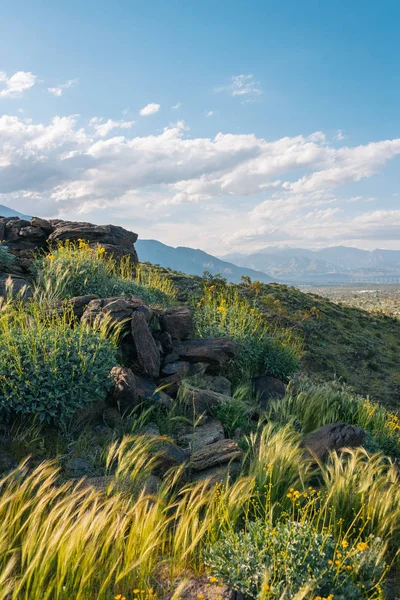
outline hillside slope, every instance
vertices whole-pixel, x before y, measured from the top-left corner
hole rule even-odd
[[[218,273],[232,283],[239,283],[242,276],[247,276],[265,283],[275,280],[264,272],[258,271],[244,267],[235,265],[231,263],[217,258],[201,250],[185,247],[179,247],[175,248],[154,240],[139,240],[135,244],[140,260],[144,262],[148,262],[178,271],[194,275],[202,275],[205,270],[214,275]]]
[[[349,384],[356,393],[367,396],[391,406],[400,407],[400,374],[398,366],[398,358],[400,351],[400,320],[384,315],[376,315],[357,308],[341,306],[316,294],[305,293],[293,287],[275,283],[259,286],[243,284],[236,286],[240,293],[252,301],[264,314],[270,324],[291,329],[303,343],[302,372],[319,380],[329,381],[336,377]],[[183,294],[192,295],[200,297],[202,293],[202,278],[168,272]]]
[[[28,220],[32,217],[23,214],[8,207],[4,205],[0,204],[0,217],[18,217],[22,219],[26,219]]]

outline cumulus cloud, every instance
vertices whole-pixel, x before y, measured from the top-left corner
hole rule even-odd
[[[86,220],[121,222],[144,235],[158,236],[166,242],[192,244],[217,252],[236,246],[256,247],[264,243],[319,241],[323,243],[345,240],[398,240],[400,236],[400,211],[381,206],[381,210],[367,211],[368,204],[355,195],[347,194],[342,198],[337,189],[342,183],[351,184],[377,173],[387,163],[400,154],[400,139],[388,140],[352,147],[334,148],[320,131],[308,136],[286,137],[271,141],[254,135],[220,133],[211,138],[190,136],[183,120],[172,124],[156,135],[134,136],[131,132],[133,121],[92,118],[86,127],[82,125],[78,116],[56,117],[48,123],[37,123],[21,116],[3,115],[0,120],[0,202],[28,214],[34,211],[44,216],[58,216],[72,219],[82,213]],[[353,202],[351,219],[348,213],[348,198]]]
[[[95,135],[99,137],[105,137],[114,129],[130,129],[135,123],[135,121],[127,121],[121,120],[117,121],[110,119],[106,121],[101,118],[95,117],[89,120],[89,126],[95,130]]]
[[[220,87],[215,90],[217,92],[227,92],[234,97],[241,97],[243,102],[249,102],[254,101],[254,98],[263,94],[261,87],[259,82],[255,80],[253,74],[242,74],[231,77],[231,82],[229,85]]]
[[[175,110],[179,110],[177,109],[181,108],[182,104],[179,102],[177,103],[176,104],[171,106],[171,109]]]
[[[138,112],[142,116],[148,116],[156,113],[159,112],[160,108],[160,104],[154,103],[149,103]]]
[[[209,118],[207,117],[212,117],[214,115],[214,111],[210,110],[211,111],[207,111],[205,114],[206,117]]]
[[[64,83],[56,87],[51,87],[47,88],[47,91],[51,94],[55,96],[62,96],[64,90],[72,87],[79,84],[79,80],[75,78],[75,79],[68,80]]]
[[[30,72],[18,71],[9,78],[5,72],[0,72],[0,87],[4,87],[0,91],[0,97],[4,98],[8,97],[10,98],[22,96],[25,91],[33,87],[36,83],[37,77]]]

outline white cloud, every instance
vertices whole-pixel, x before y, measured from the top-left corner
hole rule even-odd
[[[62,96],[64,90],[72,87],[79,84],[79,80],[75,78],[67,81],[64,83],[56,87],[51,87],[47,88],[48,92],[55,96]]]
[[[135,123],[135,121],[126,121],[122,120],[116,121],[109,119],[105,121],[101,118],[95,117],[89,120],[89,124],[95,131],[95,135],[99,137],[105,137],[114,129],[130,129]]]
[[[212,117],[214,115],[214,111],[210,110],[211,111],[207,111],[205,114],[206,117]]]
[[[263,92],[258,81],[254,80],[254,76],[251,74],[242,74],[231,77],[231,84],[217,88],[215,91],[220,92],[224,91],[227,92],[234,97],[238,96],[243,98],[242,102],[250,102],[254,101],[254,98],[263,94]]]
[[[160,104],[153,103],[149,103],[138,112],[142,116],[148,116],[156,113],[159,112],[160,108]]]
[[[37,77],[30,72],[19,71],[10,77],[8,77],[6,73],[0,71],[0,85],[4,86],[0,91],[0,97],[12,97],[10,98],[22,96],[25,91],[33,87],[36,83]]]
[[[368,211],[368,196],[359,201],[356,188],[352,194],[343,194],[354,200],[350,215],[347,200],[338,198],[333,189],[343,183],[356,185],[357,180],[374,175],[388,162],[400,154],[400,139],[386,140],[361,146],[334,148],[321,132],[306,136],[286,137],[271,141],[252,135],[221,133],[212,138],[190,136],[183,121],[172,124],[156,135],[135,136],[131,133],[132,121],[93,118],[85,128],[81,125],[78,116],[56,117],[44,125],[19,116],[3,115],[0,119],[0,202],[28,214],[32,213],[32,202],[37,214],[73,219],[82,213],[87,220],[120,223],[138,231],[142,236],[158,237],[169,243],[195,244],[214,252],[222,252],[231,247],[250,248],[281,241],[293,244],[355,242],[373,243],[367,240],[392,240],[397,245],[400,238],[400,212],[381,202],[378,210]]]
[[[170,109],[177,110],[182,107],[182,104],[179,102],[174,105],[170,107],[172,108]]]
[[[337,132],[337,133],[334,138],[335,139],[338,141],[342,141],[346,139],[347,137],[341,129],[340,128]]]

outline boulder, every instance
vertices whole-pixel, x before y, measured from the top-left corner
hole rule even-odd
[[[160,354],[155,341],[151,334],[144,312],[133,312],[131,319],[131,328],[133,343],[136,353],[136,361],[140,372],[152,379],[158,378],[160,371],[160,362],[161,364]]]
[[[195,415],[200,415],[205,412],[210,411],[216,406],[222,403],[232,400],[232,398],[208,389],[198,388],[189,385],[185,385],[183,389],[183,396],[187,405],[194,410]]]
[[[64,306],[67,306],[71,308],[76,318],[81,319],[85,310],[89,303],[93,300],[98,299],[98,295],[82,295],[84,296],[79,296],[71,298],[66,301],[59,302],[58,305],[60,309]]]
[[[165,358],[164,363],[172,362],[176,360],[183,360],[188,362],[199,363],[199,362],[207,364],[207,372],[213,373],[217,373],[233,358],[238,354],[240,348],[238,344],[230,339],[222,338],[209,338],[207,339],[195,339],[182,342],[178,345],[170,355]]]
[[[107,403],[110,405],[118,408],[122,414],[132,410],[134,408],[139,404],[139,397],[136,388],[136,379],[132,371],[128,368],[117,366],[112,369],[110,374],[114,382],[114,387],[108,392]]]
[[[159,387],[153,382],[146,378],[141,376],[135,375],[136,386],[136,390],[140,401],[149,401],[153,403],[162,405],[167,408],[171,408],[173,402],[171,397],[164,391],[159,389]]]
[[[205,388],[224,395],[227,396],[231,396],[232,386],[231,382],[226,377],[219,375],[209,375],[205,374],[202,378],[203,383]]]
[[[227,463],[231,461],[240,459],[242,454],[240,449],[236,441],[228,439],[224,439],[208,445],[193,452],[190,459],[190,465],[193,471],[203,471],[208,468]]]
[[[262,410],[266,410],[271,399],[281,399],[285,396],[286,390],[286,386],[280,379],[270,376],[260,376],[258,377],[254,377],[252,381],[254,395],[259,398],[260,406]]]
[[[361,427],[347,424],[341,421],[323,426],[305,436],[302,444],[313,457],[320,461],[324,459],[332,451],[336,451],[345,448],[353,448],[362,446],[364,444],[366,435],[364,430]]]
[[[54,230],[49,237],[49,242],[83,239],[88,242],[96,242],[102,244],[109,244],[113,246],[122,246],[132,250],[133,245],[137,240],[137,234],[126,230],[122,227],[111,225],[96,225],[91,223],[81,222],[75,222],[59,221]]]
[[[194,431],[188,432],[183,434],[178,437],[178,443],[184,447],[189,449],[193,452],[203,448],[203,447],[224,439],[224,431],[221,421],[214,419],[209,419],[208,421],[194,429]]]
[[[97,319],[108,315],[116,322],[121,322],[130,318],[135,310],[146,305],[145,301],[136,296],[115,296],[115,297],[95,299],[89,302],[83,314],[82,321],[92,323]]]
[[[192,479],[193,482],[198,482],[208,480],[211,487],[218,483],[222,483],[227,480],[228,477],[235,478],[239,475],[241,468],[240,462],[236,461],[208,468],[202,471],[196,472],[193,474]]]
[[[155,474],[160,476],[164,476],[169,469],[183,465],[187,461],[187,456],[185,452],[175,444],[169,441],[163,441],[157,451],[158,458],[157,462],[157,466],[155,470]]]
[[[53,232],[54,231],[54,227],[50,222],[50,221],[37,217],[33,217],[30,221],[31,226],[40,228],[49,234]]]
[[[160,319],[161,330],[170,334],[172,340],[187,340],[191,335],[193,328],[193,318],[191,308],[184,306],[180,306],[178,307],[172,307],[165,310]]]
[[[30,283],[26,278],[20,277],[16,275],[5,275],[0,277],[0,296],[6,297],[9,289],[13,297],[19,293],[23,298],[30,298],[33,293],[33,289]]]

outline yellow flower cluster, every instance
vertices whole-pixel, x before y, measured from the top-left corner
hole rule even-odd
[[[316,600],[333,600],[334,596],[335,595],[331,594],[330,595],[326,597],[317,596],[313,599]]]
[[[156,598],[154,591],[152,588],[146,589],[148,590],[143,589],[139,589],[137,588],[132,590],[132,592],[134,600],[139,600],[139,596],[141,600],[155,600]],[[114,596],[114,600],[127,600],[126,596],[120,593]]]

